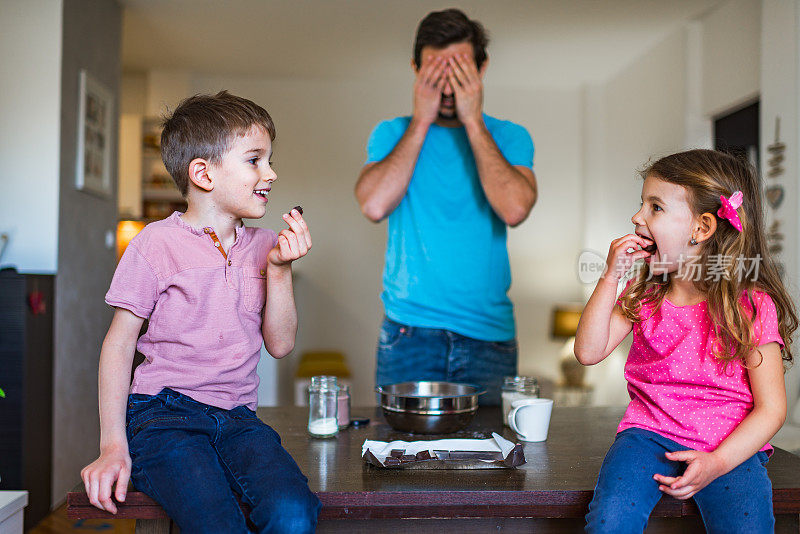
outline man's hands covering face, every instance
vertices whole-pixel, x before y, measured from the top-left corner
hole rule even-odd
[[[422,66],[417,72],[414,88],[414,118],[428,126],[437,119],[441,101],[441,95],[447,80],[446,72],[448,64],[446,58],[438,57],[423,62]]]
[[[455,102],[457,115],[461,122],[465,125],[482,120],[482,110],[483,88],[481,76],[473,58],[466,54],[458,54],[447,58],[448,67],[447,74],[448,80],[455,94]]]

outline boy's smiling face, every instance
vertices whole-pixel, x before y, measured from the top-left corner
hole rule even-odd
[[[220,161],[208,165],[208,173],[213,184],[212,195],[216,210],[222,214],[237,218],[259,218],[265,215],[268,196],[272,183],[278,178],[271,166],[272,147],[269,134],[264,128],[254,125],[245,136],[236,136],[231,143],[230,148]]]
[[[688,194],[684,187],[667,182],[650,175],[645,179],[642,189],[642,207],[631,219],[635,227],[635,233],[653,242],[657,248],[646,260],[650,265],[651,270],[655,275],[676,272],[680,266],[679,260],[687,261],[689,255],[699,255],[699,249],[694,248],[689,244],[696,219],[690,208]]]

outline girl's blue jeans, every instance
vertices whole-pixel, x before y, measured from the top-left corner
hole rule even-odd
[[[135,486],[158,502],[184,533],[251,533],[239,505],[239,500],[250,508],[249,518],[255,531],[263,533],[314,533],[321,503],[309,489],[306,478],[290,455],[280,444],[280,438],[274,430],[259,420],[253,411],[244,406],[226,410],[203,404],[165,387],[157,396],[130,394],[127,408],[127,434],[132,462],[132,480]]]
[[[474,339],[447,330],[410,326],[398,323],[388,318],[383,318],[377,352],[376,382],[378,386],[410,381],[445,381],[467,383],[480,386],[487,392],[479,397],[480,405],[499,405],[501,401],[501,390],[504,376],[516,376],[518,352],[516,340],[493,342]]]
[[[642,533],[652,510],[663,494],[658,488],[659,484],[652,478],[655,473],[673,477],[683,473],[686,463],[667,460],[663,453],[689,449],[654,432],[630,427],[619,433],[604,459],[587,516],[586,531],[592,533]],[[775,523],[772,502],[772,486],[764,466],[768,460],[766,453],[760,451],[728,473],[716,479],[693,496],[708,533],[731,533],[764,534],[773,532]]]

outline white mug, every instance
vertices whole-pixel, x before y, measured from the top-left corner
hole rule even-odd
[[[511,410],[508,415],[508,423],[522,441],[535,442],[545,441],[547,437],[552,409],[553,403],[553,399],[534,398],[532,399],[521,399],[513,402]]]

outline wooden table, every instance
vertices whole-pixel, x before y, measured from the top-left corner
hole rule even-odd
[[[474,470],[389,470],[366,465],[361,458],[361,448],[365,439],[388,441],[396,439],[413,440],[421,437],[393,431],[374,408],[353,410],[353,415],[370,417],[373,423],[362,429],[351,428],[330,439],[312,439],[306,431],[307,407],[259,408],[258,415],[281,435],[283,444],[297,462],[323,503],[318,531],[322,533],[374,534],[412,531],[467,534],[494,531],[560,533],[582,532],[585,515],[603,458],[613,440],[623,410],[606,408],[554,408],[547,442],[525,444],[526,464],[516,469]],[[767,466],[773,486],[773,500],[777,532],[797,534],[800,530],[800,458],[778,448]],[[705,532],[695,502],[663,497],[654,510],[646,531],[650,534],[665,532]],[[142,493],[132,491],[116,517],[137,518],[137,533],[171,532],[170,521],[159,506]],[[512,432],[500,424],[500,409],[483,407],[467,430],[446,437],[485,438],[494,430],[517,442]],[[91,506],[83,490],[79,488],[68,495],[68,516],[72,518],[115,517]]]
[[[394,532],[414,526],[437,532],[485,532],[501,527],[504,532],[582,532],[583,521],[604,455],[612,443],[623,410],[607,408],[555,408],[553,413],[547,442],[525,444],[526,464],[517,469],[428,471],[383,469],[366,465],[360,457],[364,439],[387,441],[396,439],[413,440],[421,437],[393,431],[374,409],[353,409],[354,415],[371,417],[372,423],[364,429],[349,428],[332,439],[313,439],[306,432],[307,409],[302,408],[259,408],[258,415],[282,436],[283,444],[309,479],[309,484],[323,502],[319,532]],[[777,532],[800,533],[800,458],[778,448],[767,466],[773,485]],[[647,532],[705,532],[694,501],[681,501],[665,496],[654,510]],[[501,425],[500,409],[483,407],[470,427],[452,437],[485,438],[493,430],[513,441],[518,441],[511,430]]]

